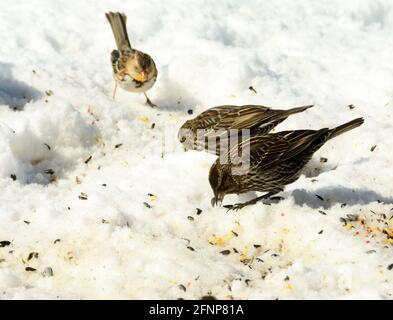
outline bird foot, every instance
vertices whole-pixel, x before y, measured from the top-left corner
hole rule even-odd
[[[238,204],[230,205],[224,205],[223,207],[229,210],[226,211],[228,212],[232,210],[237,211],[243,208],[248,205],[245,203],[236,203]]]
[[[153,103],[149,100],[148,101],[147,99],[146,104],[153,108],[157,107],[157,105]]]
[[[237,211],[242,209],[247,206],[256,204],[259,201],[268,199],[273,200],[273,199],[269,197],[271,195],[267,194],[266,195],[259,197],[243,203],[237,203],[233,205],[224,205],[225,208],[228,209],[227,212],[233,210]],[[261,202],[265,205],[271,205],[271,203],[267,202]],[[275,200],[280,197],[273,197],[276,198]]]
[[[153,108],[156,107],[157,107],[157,105],[151,102],[151,101],[146,94],[145,92],[144,94],[146,98],[146,104]]]

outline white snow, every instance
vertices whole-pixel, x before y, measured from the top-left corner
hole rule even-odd
[[[1,0],[0,8],[0,241],[10,241],[11,245],[0,247],[0,299],[172,299],[181,298],[196,299],[209,294],[221,299],[271,299],[352,298],[391,299],[393,292],[393,271],[387,268],[393,261],[393,246],[389,239],[393,202],[392,138],[393,86],[393,2],[389,0],[339,1],[157,1],[105,1]],[[366,119],[363,126],[331,141],[318,151],[300,179],[286,188],[281,195],[286,199],[270,206],[259,204],[235,213],[210,206],[212,193],[206,176],[215,156],[199,152],[184,152],[176,139],[177,130],[185,120],[208,108],[220,104],[264,104],[278,109],[315,103],[315,108],[286,120],[276,130],[332,127],[361,116]],[[119,90],[115,101],[111,99],[113,86],[109,56],[115,43],[104,13],[109,10],[126,12],[132,45],[153,55],[159,70],[158,81],[149,94],[157,109],[144,106],[144,96]],[[255,195],[227,196],[225,203],[240,202]],[[363,221],[344,223],[338,219],[356,213]],[[41,274],[49,267],[53,269],[53,277]],[[326,163],[319,162],[321,157],[329,158]],[[193,109],[194,115],[187,115],[187,109]],[[229,255],[220,254],[224,250],[231,250]],[[53,169],[54,175],[44,172]]]

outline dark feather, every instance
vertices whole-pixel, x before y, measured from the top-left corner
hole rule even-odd
[[[179,139],[183,144],[186,149],[205,150],[220,155],[220,147],[210,151],[206,142],[210,139],[214,141],[216,139],[226,140],[235,136],[239,139],[243,139],[243,133],[239,130],[246,129],[250,131],[246,132],[251,136],[256,134],[261,135],[268,133],[276,126],[285,120],[289,116],[296,113],[302,112],[312,107],[311,105],[294,108],[287,110],[276,110],[260,105],[248,105],[240,106],[226,105],[212,108],[203,112],[193,119],[185,122],[179,131]],[[201,140],[197,135],[198,130],[205,130]],[[186,134],[188,139],[183,139]],[[234,133],[228,131],[232,129]]]
[[[360,126],[365,121],[361,118],[359,118],[332,129],[325,128],[318,130],[296,130],[253,136],[249,139],[230,149],[228,156],[229,162],[223,161],[223,159],[218,158],[210,170],[210,174],[214,174],[214,178],[209,178],[210,183],[215,195],[221,194],[221,200],[225,194],[234,193],[238,194],[252,191],[267,192],[270,196],[283,190],[285,186],[297,180],[301,171],[317,150],[321,147],[329,140],[345,132]],[[237,169],[246,164],[250,165],[245,172],[235,173],[233,169]],[[249,153],[245,152],[249,149]]]

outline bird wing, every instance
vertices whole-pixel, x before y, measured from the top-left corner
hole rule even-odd
[[[289,160],[305,152],[310,153],[314,152],[326,141],[329,131],[328,129],[322,129],[317,131],[313,130],[300,130],[279,132],[279,133],[254,136],[235,147],[231,148],[229,157],[233,162],[238,161],[239,156],[241,156],[243,162],[248,160],[244,157],[249,157],[250,167],[259,170],[268,168]],[[243,150],[246,151],[246,148],[249,148],[249,154],[242,154]]]
[[[215,126],[215,130],[222,129],[235,129],[252,128],[260,125],[270,117],[272,113],[270,108],[258,105],[245,105],[243,106],[230,106],[232,111],[223,115],[220,120]]]
[[[204,124],[208,129],[204,137],[211,139],[228,137],[228,133],[227,130],[233,130],[252,129],[268,122],[269,118],[273,115],[274,111],[267,107],[259,105],[253,105],[237,106],[230,105],[226,106],[221,106],[210,109],[204,112],[201,116],[201,120],[203,120]],[[269,125],[268,131],[276,125]],[[236,131],[234,134],[237,135]]]

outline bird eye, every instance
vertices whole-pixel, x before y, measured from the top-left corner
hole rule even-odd
[[[182,136],[184,137],[181,137],[180,142],[182,143],[186,141],[186,137]]]

